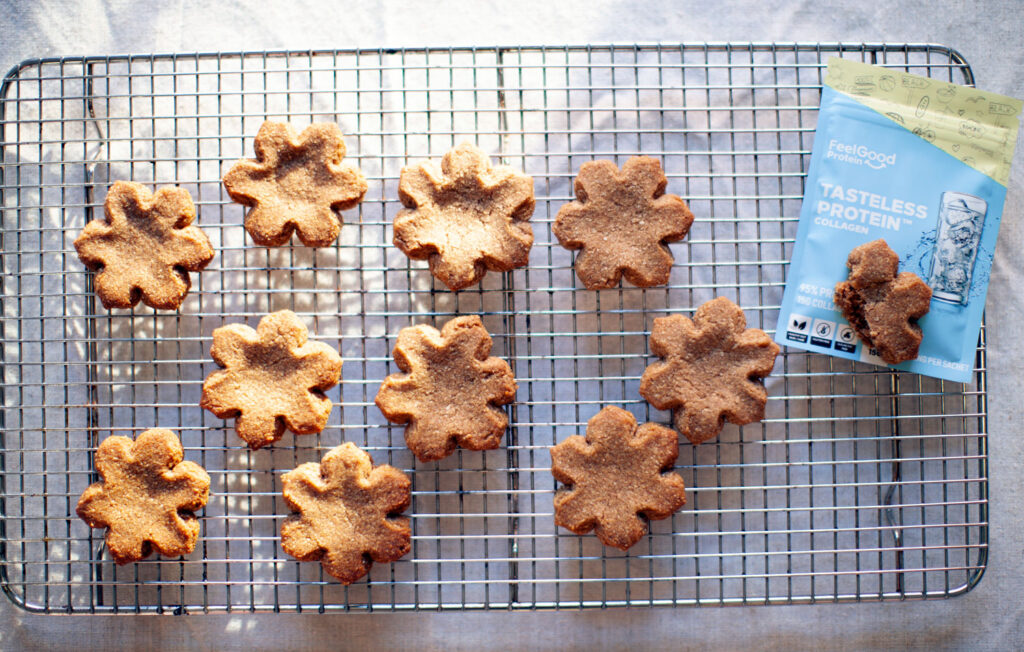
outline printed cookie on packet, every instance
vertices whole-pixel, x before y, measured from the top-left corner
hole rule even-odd
[[[492,341],[480,318],[474,315],[454,318],[446,323],[440,332],[426,324],[405,328],[400,331],[393,353],[396,363],[403,373],[388,375],[374,400],[388,421],[407,425],[405,432],[406,443],[420,461],[436,460],[450,455],[457,445],[470,450],[497,449],[509,419],[500,406],[511,402],[518,387],[508,363],[490,355]]]
[[[526,264],[533,241],[533,233],[528,221],[534,210],[535,204],[532,178],[507,166],[492,166],[486,154],[472,144],[463,143],[444,154],[439,167],[433,160],[402,168],[398,195],[405,208],[394,219],[394,244],[412,260],[428,260],[431,273],[455,292],[480,281],[487,271],[508,271]]]
[[[327,453],[319,463],[305,463],[282,476],[284,501],[295,513],[287,518],[281,527],[281,544],[285,552],[301,561],[320,561],[324,570],[344,584],[351,584],[368,573],[373,562],[384,563],[398,560],[411,550],[410,518],[399,516],[411,503],[411,481],[403,472],[388,465],[374,466],[371,456],[348,441]]]
[[[326,247],[337,239],[341,228],[340,212],[355,207],[367,192],[367,184],[361,171],[356,167],[342,163],[347,150],[340,129],[335,123],[313,123],[297,135],[290,124],[267,121],[260,128],[255,140],[256,159],[241,159],[223,176],[223,185],[233,200],[250,208],[245,217],[245,228],[256,244],[263,246],[280,246],[286,244],[295,231],[303,244],[309,247]]]
[[[646,157],[630,157],[619,171],[612,161],[602,160],[583,163],[575,181],[576,201],[563,205],[551,229],[564,248],[581,251],[575,262],[576,273],[587,288],[594,290],[614,287],[623,275],[634,286],[647,287],[668,283],[674,258],[666,243],[682,240],[695,220],[686,203],[678,196],[665,193],[667,180],[657,159]]]
[[[665,519],[685,505],[685,487],[681,476],[671,471],[678,455],[678,434],[671,429],[650,422],[639,426],[632,414],[620,408],[607,406],[588,422],[586,436],[574,435],[551,448],[552,475],[565,486],[556,491],[554,502],[556,524],[580,535],[593,531],[603,544],[626,550],[647,534],[647,520]]]
[[[96,292],[105,308],[131,308],[140,302],[156,309],[177,310],[191,287],[189,272],[199,272],[207,266],[215,254],[205,233],[192,223],[196,217],[195,207],[188,192],[182,188],[165,186],[152,193],[144,186],[135,182],[116,181],[108,192],[104,205],[105,219],[91,220],[75,240],[74,245],[79,257],[88,268],[96,272],[95,285]]]
[[[932,289],[916,274],[905,271],[897,275],[899,258],[883,238],[855,247],[849,255],[847,265],[850,269],[848,280],[839,283],[835,286],[834,301],[851,326],[866,344],[876,349],[880,357],[888,364],[895,364],[916,358],[924,335],[915,321],[929,312]]]
[[[740,426],[764,419],[767,395],[762,379],[771,373],[780,348],[760,329],[747,329],[745,316],[738,306],[725,297],[719,297],[700,306],[691,320],[680,314],[655,319],[650,341],[651,352],[662,359],[648,366],[641,379],[639,393],[658,410],[673,410],[674,425],[691,443],[698,444],[717,435],[727,420]]]
[[[141,560],[155,550],[165,557],[175,557],[193,552],[200,530],[200,525],[193,512],[205,506],[208,499],[210,477],[203,468],[191,461],[183,461],[183,449],[177,435],[166,429],[152,429],[139,434],[135,440],[121,436],[109,436],[99,446],[95,455],[95,463],[102,480],[89,486],[78,501],[76,512],[91,528],[106,528],[105,541],[110,554],[119,565]]]
[[[323,342],[308,342],[308,330],[296,314],[287,309],[264,316],[255,330],[243,324],[231,324],[214,329],[211,356],[222,369],[212,372],[203,383],[200,406],[222,419],[235,418],[237,434],[254,450],[280,439],[286,428],[298,435],[323,431],[332,408],[332,401],[323,394],[339,382],[343,363],[337,351]]]

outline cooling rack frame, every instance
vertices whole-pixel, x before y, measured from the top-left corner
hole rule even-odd
[[[974,77],[961,55],[941,45],[696,43],[165,54],[27,60],[10,71],[0,89],[3,225],[0,235],[3,382],[0,436],[0,582],[13,603],[35,613],[77,613],[513,609],[803,603],[952,597],[978,583],[987,563],[987,403],[984,326],[979,341],[974,383],[963,385],[785,349],[769,382],[768,417],[695,448],[683,442],[676,469],[688,484],[688,505],[625,554],[554,527],[548,447],[577,432],[603,404],[621,405],[643,420],[669,423],[635,391],[650,356],[647,341],[653,317],[691,312],[718,293],[740,303],[751,326],[774,330],[808,162],[825,60],[836,54],[969,85]],[[400,166],[440,154],[466,138],[536,179],[535,245],[527,268],[487,276],[480,286],[454,295],[389,244]],[[521,385],[501,450],[460,452],[438,463],[418,463],[372,404],[378,382],[394,369],[389,352],[400,327],[423,322],[438,326],[455,314],[480,314]],[[270,450],[247,451],[228,424],[198,409],[198,386],[214,366],[208,355],[211,329],[286,307],[297,310],[315,338],[339,348],[346,363],[329,425],[319,436],[287,436]],[[344,441],[353,441],[413,478],[413,553],[347,588],[281,552],[275,532],[288,512],[280,496],[280,474]],[[668,287],[587,292],[572,274],[572,256],[554,241],[549,227],[559,206],[572,198],[572,178],[582,161],[642,154],[661,158],[673,192],[687,199],[698,218],[686,241],[671,246],[677,261]],[[346,135],[348,158],[366,172],[371,187],[360,209],[347,212],[337,246],[314,251],[296,244],[271,250],[250,245],[241,226],[243,210],[223,193],[219,176],[236,158],[252,155],[252,137],[264,118],[338,121]],[[102,310],[70,243],[86,221],[100,215],[105,188],[116,178],[187,187],[218,253],[178,312]],[[205,465],[214,481],[194,554],[115,567],[99,533],[74,515],[76,498],[95,477],[91,451],[110,434],[135,434],[149,427],[170,427],[182,436],[187,458]]]

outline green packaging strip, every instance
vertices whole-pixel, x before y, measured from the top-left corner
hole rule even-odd
[[[994,93],[840,58],[830,58],[825,84],[836,90],[856,97],[858,101],[903,126],[917,135],[1004,186],[1008,183],[1010,166],[1018,132],[1022,101]]]

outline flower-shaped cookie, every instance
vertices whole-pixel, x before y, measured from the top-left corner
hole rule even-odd
[[[695,445],[718,435],[726,420],[739,425],[763,420],[767,396],[762,380],[771,373],[780,348],[761,329],[746,329],[746,320],[741,309],[725,297],[719,297],[699,307],[692,321],[679,314],[655,319],[650,341],[651,351],[664,360],[650,364],[644,372],[639,390],[641,395],[657,409],[674,410],[674,426]]]
[[[244,159],[237,162],[223,177],[224,187],[233,200],[251,208],[245,218],[245,228],[257,245],[278,246],[286,244],[295,230],[304,245],[311,247],[327,247],[339,236],[341,225],[339,212],[355,207],[362,199],[367,189],[365,178],[358,168],[341,163],[347,151],[339,127],[333,123],[313,123],[297,135],[289,123],[263,122],[255,140],[256,160]]]
[[[409,518],[398,516],[411,502],[410,480],[403,472],[388,465],[374,467],[370,456],[352,443],[345,443],[328,452],[319,463],[305,463],[282,476],[284,500],[296,513],[286,519],[281,530],[282,547],[286,553],[302,561],[320,561],[325,571],[345,584],[351,584],[368,573],[373,562],[392,562],[407,554],[412,546]]]
[[[394,221],[394,244],[413,260],[428,260],[431,272],[455,292],[478,282],[488,270],[507,271],[526,264],[533,241],[533,233],[528,221],[535,207],[532,178],[505,166],[492,166],[486,154],[470,143],[463,143],[445,154],[439,167],[432,161],[402,168],[398,196],[407,210],[400,211]]]
[[[665,193],[667,181],[658,160],[647,157],[631,157],[619,170],[612,161],[602,160],[583,163],[575,181],[576,201],[563,205],[551,229],[563,247],[571,250],[582,249],[575,262],[576,273],[588,289],[606,289],[618,284],[622,276],[640,288],[668,283],[674,259],[666,243],[680,240],[688,233],[694,217],[681,197]]]
[[[408,424],[405,435],[407,445],[421,461],[437,460],[451,454],[457,445],[472,450],[485,450],[497,448],[507,425],[507,415],[499,406],[513,401],[517,386],[512,371],[504,360],[489,355],[493,342],[478,316],[466,316],[453,319],[446,323],[440,332],[426,324],[401,329],[393,352],[396,363],[404,373],[386,377],[376,397],[376,404],[389,421]]]
[[[209,374],[204,383],[200,405],[220,418],[237,417],[236,432],[254,450],[279,440],[286,428],[296,434],[311,434],[323,431],[333,404],[323,393],[339,382],[343,360],[331,346],[320,342],[307,342],[308,329],[292,311],[282,310],[265,316],[254,330],[242,324],[230,324],[214,330],[211,354],[215,362],[224,369]]]
[[[585,438],[575,434],[551,449],[552,473],[556,480],[568,486],[557,490],[554,500],[556,524],[580,535],[593,530],[603,544],[625,550],[641,539],[647,532],[646,518],[652,520],[666,519],[685,504],[685,487],[682,478],[671,470],[678,455],[678,436],[674,430],[652,423],[639,426],[631,413],[609,405],[589,420]]]
[[[195,217],[195,207],[189,194],[185,189],[167,186],[161,188],[154,194],[139,183],[116,181],[108,192],[105,202],[105,220],[91,220],[73,242],[79,257],[88,268],[96,272],[95,283],[96,292],[105,308],[131,308],[141,300],[144,304],[157,309],[175,310],[180,306],[190,287],[190,272],[197,272],[206,267],[215,254],[206,235],[196,226],[191,225]]]
[[[881,358],[889,365],[917,358],[923,333],[915,321],[929,312],[932,289],[913,272],[898,273],[899,257],[882,238],[856,247],[849,255],[847,264],[850,269],[849,278],[835,286],[834,301],[861,339],[876,350]]]
[[[111,436],[103,441],[96,452],[95,463],[102,480],[88,487],[77,504],[77,514],[92,528],[108,528],[105,537],[107,547],[117,564],[124,564],[146,558],[155,548],[161,555],[172,557],[190,553],[194,549],[200,530],[200,525],[193,512],[205,506],[208,498],[210,478],[203,468],[193,462],[183,461],[183,449],[177,436],[169,430],[152,429],[139,434],[136,440],[121,436]]]

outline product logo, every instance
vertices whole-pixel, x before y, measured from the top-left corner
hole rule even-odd
[[[871,149],[864,145],[845,143],[832,138],[829,142],[826,158],[858,165],[865,165],[877,171],[896,164],[896,153],[888,154]]]

